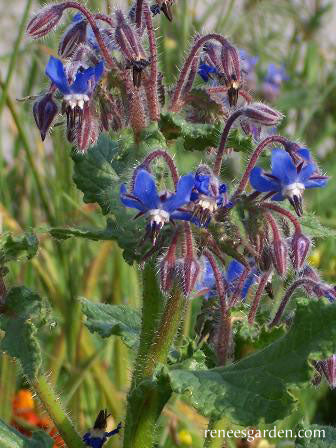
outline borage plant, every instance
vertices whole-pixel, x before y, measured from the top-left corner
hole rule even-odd
[[[118,8],[112,15],[91,12],[81,4],[72,1],[46,6],[31,19],[27,31],[32,38],[40,38],[55,30],[66,10],[73,9],[75,13],[59,44],[57,57],[51,56],[44,71],[51,84],[33,105],[34,116],[43,141],[60,114],[65,118],[66,138],[73,144],[74,180],[86,203],[97,202],[108,219],[106,229],[52,228],[50,234],[59,239],[75,237],[117,241],[127,263],[138,265],[143,277],[142,317],[126,306],[96,304],[83,299],[82,306],[88,328],[105,336],[118,335],[136,352],[125,417],[117,429],[107,428],[108,413],[99,410],[94,428],[81,438],[60,406],[43,374],[40,359],[32,370],[11,339],[13,314],[18,313],[32,345],[38,327],[44,323],[40,301],[24,292],[3,294],[1,326],[5,333],[2,349],[19,358],[25,374],[52,418],[67,446],[74,448],[86,446],[100,447],[122,428],[123,448],[153,448],[159,436],[158,419],[173,394],[179,394],[209,420],[209,429],[253,426],[257,428],[287,418],[300,404],[300,391],[311,382],[314,368],[317,376],[323,374],[334,385],[333,354],[336,350],[336,332],[334,324],[336,291],[334,287],[325,283],[307,261],[315,230],[322,228],[315,217],[304,212],[303,196],[306,189],[326,187],[329,178],[321,172],[309,149],[274,132],[284,116],[269,105],[255,101],[249,92],[239,50],[220,34],[196,35],[174,86],[166,89],[164,73],[159,72],[157,42],[153,21],[161,12],[171,21],[178,5],[169,0],[156,1],[138,0],[127,14]],[[248,162],[237,180],[224,183],[223,160],[229,158],[232,150],[248,154]],[[182,174],[174,159],[176,152],[186,156],[187,151],[199,151],[199,165],[193,171]],[[183,335],[183,323],[192,302],[204,301],[196,319],[196,336]],[[299,288],[307,298],[299,301],[295,315],[289,301]],[[236,349],[242,341],[249,341],[254,353],[245,357]],[[216,441],[207,437],[204,446],[215,446]],[[261,168],[268,165],[271,154],[271,169]]]

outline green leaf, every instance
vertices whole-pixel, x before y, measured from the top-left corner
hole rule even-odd
[[[125,305],[114,305],[97,303],[93,303],[88,300],[81,298],[80,300],[83,312],[87,318],[85,324],[91,332],[96,332],[103,338],[113,335],[120,336],[124,343],[130,348],[135,349],[138,345],[141,326],[141,318],[138,312]]]
[[[300,218],[300,222],[302,226],[303,232],[306,233],[312,237],[321,238],[332,237],[336,237],[336,231],[325,226],[320,223],[319,219],[314,213],[308,213],[304,212],[306,213]]]
[[[219,121],[213,124],[209,124],[191,123],[185,120],[181,116],[171,113],[162,113],[159,124],[161,130],[168,140],[176,139],[181,137],[183,142],[184,148],[189,151],[203,151],[210,147],[217,147],[219,144],[223,126]],[[238,129],[234,129],[230,133],[226,147],[232,147],[235,151],[250,152],[253,148],[252,138],[242,134]]]
[[[283,418],[293,410],[295,403],[293,396],[289,393],[290,388],[303,386],[310,381],[312,373],[308,363],[308,359],[325,359],[336,351],[336,328],[334,324],[336,317],[336,308],[321,302],[312,302],[307,305],[299,304],[294,322],[288,333],[264,349],[229,366],[210,370],[188,371],[180,369],[171,369],[169,373],[171,386],[175,393],[186,393],[188,399],[195,408],[206,416],[216,419],[226,416],[234,423],[246,426],[257,425],[264,420],[267,424]]]
[[[52,448],[54,444],[53,440],[46,432],[42,431],[34,431],[31,438],[25,437],[13,428],[9,426],[0,419],[0,444],[1,448]]]
[[[24,258],[29,259],[36,255],[38,248],[38,242],[37,238],[34,233],[28,232],[23,234],[19,236],[14,236],[10,233],[6,232],[1,235],[0,240],[0,263],[3,264],[10,261],[14,261],[19,260]]]
[[[24,372],[30,380],[36,378],[40,369],[42,362],[41,351],[37,335],[38,329],[47,323],[48,311],[47,304],[36,294],[27,288],[23,287],[15,287],[10,290],[6,296],[6,302],[1,315],[0,313],[0,327],[5,333],[0,345],[0,349],[6,352],[12,357],[17,358],[21,364]]]
[[[300,435],[305,433],[305,437],[297,437],[294,445],[298,448],[335,448],[336,444],[336,428],[328,426],[312,425],[300,425],[296,430],[296,435],[300,431]]]

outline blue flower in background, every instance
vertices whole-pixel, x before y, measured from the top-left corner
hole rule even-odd
[[[283,82],[289,80],[289,77],[284,67],[283,66],[279,67],[272,63],[273,64],[269,64],[262,88],[263,92],[265,96],[268,100],[272,101],[276,99],[280,93],[281,86]]]
[[[205,258],[204,267],[204,272],[202,280],[197,284],[196,289],[207,299],[217,296],[216,282],[213,270],[209,261]],[[232,295],[244,270],[244,265],[234,259],[229,264],[226,271],[222,274],[224,282],[227,288],[227,294],[228,296]],[[244,282],[240,298],[245,300],[249,290],[253,284],[257,282],[258,278],[258,271],[256,267],[252,266],[251,270]]]
[[[241,59],[243,71],[248,75],[253,72],[254,72],[255,67],[259,59],[257,56],[252,56],[247,52],[243,49],[239,49],[239,54]]]
[[[297,154],[301,156],[302,162],[296,166],[291,157],[287,152],[281,149],[274,149],[272,152],[272,173],[266,173],[259,167],[254,167],[250,174],[250,183],[255,190],[262,193],[270,193],[271,200],[281,201],[287,198],[290,202],[299,216],[303,215],[302,202],[303,193],[305,189],[324,187],[327,183],[329,177],[320,175],[315,164],[312,160],[309,151],[304,148],[297,151]]]
[[[120,200],[126,207],[135,208],[140,212],[137,216],[147,215],[150,222],[150,232],[154,243],[158,234],[164,224],[172,220],[190,220],[192,214],[178,210],[190,201],[190,197],[194,184],[194,174],[189,174],[181,177],[176,188],[176,193],[165,192],[164,194],[159,194],[156,185],[154,177],[146,170],[140,168],[135,177],[134,186],[131,193],[127,193],[126,185],[122,184],[120,188]]]
[[[103,60],[93,67],[85,69],[81,67],[78,70],[72,83],[69,83],[63,63],[61,60],[51,56],[46,67],[46,74],[49,78],[57,87],[64,96],[64,100],[68,102],[71,108],[73,109],[77,106],[81,109],[83,109],[84,103],[88,101],[101,77],[103,76],[104,66]]]
[[[198,74],[200,75],[204,82],[208,82],[212,78],[211,74],[218,74],[218,70],[216,68],[204,63],[202,63],[199,65]]]

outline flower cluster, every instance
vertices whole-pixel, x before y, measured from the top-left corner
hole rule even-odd
[[[273,277],[284,286],[285,293],[270,326],[278,324],[284,314],[287,304],[297,288],[302,288],[311,297],[325,297],[332,303],[336,298],[335,288],[325,283],[306,262],[312,245],[311,238],[303,232],[300,219],[304,213],[303,198],[305,190],[325,187],[329,179],[320,170],[310,150],[274,132],[284,116],[268,104],[254,101],[249,91],[254,78],[257,59],[240,50],[220,34],[196,35],[174,87],[166,94],[163,74],[159,72],[157,48],[153,20],[161,12],[171,21],[173,17],[173,0],[137,0],[127,15],[117,8],[112,15],[93,14],[78,2],[66,2],[45,8],[32,19],[28,26],[28,33],[35,38],[43,37],[56,26],[67,7],[78,10],[62,37],[58,50],[59,58],[51,57],[44,70],[51,83],[47,92],[37,99],[32,110],[43,140],[58,114],[60,101],[62,115],[66,116],[66,136],[82,152],[89,150],[103,131],[112,132],[126,128],[132,128],[136,145],[141,139],[141,133],[149,123],[158,122],[168,145],[173,141],[160,116],[162,110],[173,120],[179,112],[192,128],[195,123],[222,130],[218,148],[208,147],[210,156],[203,156],[202,163],[191,173],[180,175],[168,148],[146,148],[140,157],[145,158],[134,169],[129,182],[121,184],[119,196],[123,212],[128,219],[126,208],[136,209],[135,218],[145,217],[144,240],[150,239],[153,243],[147,253],[141,254],[143,263],[152,257],[159,267],[159,280],[162,291],[169,294],[176,286],[189,298],[192,293],[218,299],[220,318],[217,352],[219,363],[224,363],[228,356],[231,337],[230,310],[241,300],[249,310],[248,321],[251,326],[255,321],[261,301],[265,294],[272,296]],[[231,131],[238,123],[245,134],[251,135],[251,153],[242,176],[230,185],[223,180],[223,160],[228,151]],[[273,99],[278,95],[281,85],[288,78],[284,69],[270,65],[264,81],[264,99]],[[99,425],[84,437],[91,447],[111,434]],[[164,169],[171,175],[158,178],[152,163],[160,158],[164,160]],[[271,148],[271,170],[265,169],[269,161],[259,157]],[[203,80],[201,87],[193,88],[198,74]],[[215,111],[212,115],[200,112],[201,107]],[[263,129],[273,130],[263,138]],[[201,97],[204,107],[197,103]],[[295,214],[287,205],[287,199]]]

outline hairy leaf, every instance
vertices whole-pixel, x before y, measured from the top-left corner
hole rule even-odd
[[[31,380],[37,376],[41,366],[42,360],[40,347],[36,332],[47,322],[48,310],[47,304],[36,294],[27,288],[23,287],[15,287],[10,290],[6,296],[6,302],[3,311],[0,315],[0,327],[5,333],[0,345],[0,349],[6,352],[11,356],[18,359],[22,366],[24,372]]]
[[[136,348],[138,345],[141,326],[141,318],[138,312],[125,305],[114,305],[97,303],[93,303],[88,300],[80,298],[82,309],[87,318],[85,324],[91,332],[97,332],[102,337],[108,337],[112,335],[120,336],[124,343],[131,348]]]
[[[203,151],[210,147],[217,147],[219,144],[223,126],[221,122],[217,122],[213,124],[209,124],[191,123],[185,120],[181,117],[172,113],[162,113],[159,125],[161,130],[168,140],[176,139],[181,137],[183,142],[184,148],[189,151]],[[238,129],[234,129],[230,133],[227,144],[227,147],[233,148],[236,151],[250,152],[253,148],[252,138],[241,134]]]
[[[3,264],[9,261],[19,260],[23,258],[31,259],[32,257],[36,255],[38,248],[38,241],[34,233],[28,232],[23,234],[19,236],[14,236],[10,233],[6,233],[1,234],[0,241],[0,263]]]
[[[307,212],[300,218],[300,222],[302,226],[304,233],[313,237],[319,238],[334,237],[336,236],[336,231],[327,227],[322,225],[319,220],[317,216],[312,213]]]
[[[299,304],[294,322],[288,333],[274,342],[266,348],[227,367],[208,370],[188,371],[181,369],[171,369],[169,374],[172,389],[177,393],[185,393],[193,406],[207,417],[220,418],[225,415],[235,423],[247,426],[256,425],[264,419],[267,424],[283,418],[293,410],[295,403],[293,397],[289,392],[289,388],[302,386],[310,381],[311,375],[308,359],[325,359],[336,351],[336,329],[334,324],[336,317],[336,308],[321,302],[312,302],[307,305]]]
[[[52,438],[47,434],[43,431],[34,431],[31,438],[25,437],[13,428],[12,428],[2,421],[0,419],[0,444],[1,448],[51,448],[54,446],[54,442]]]

